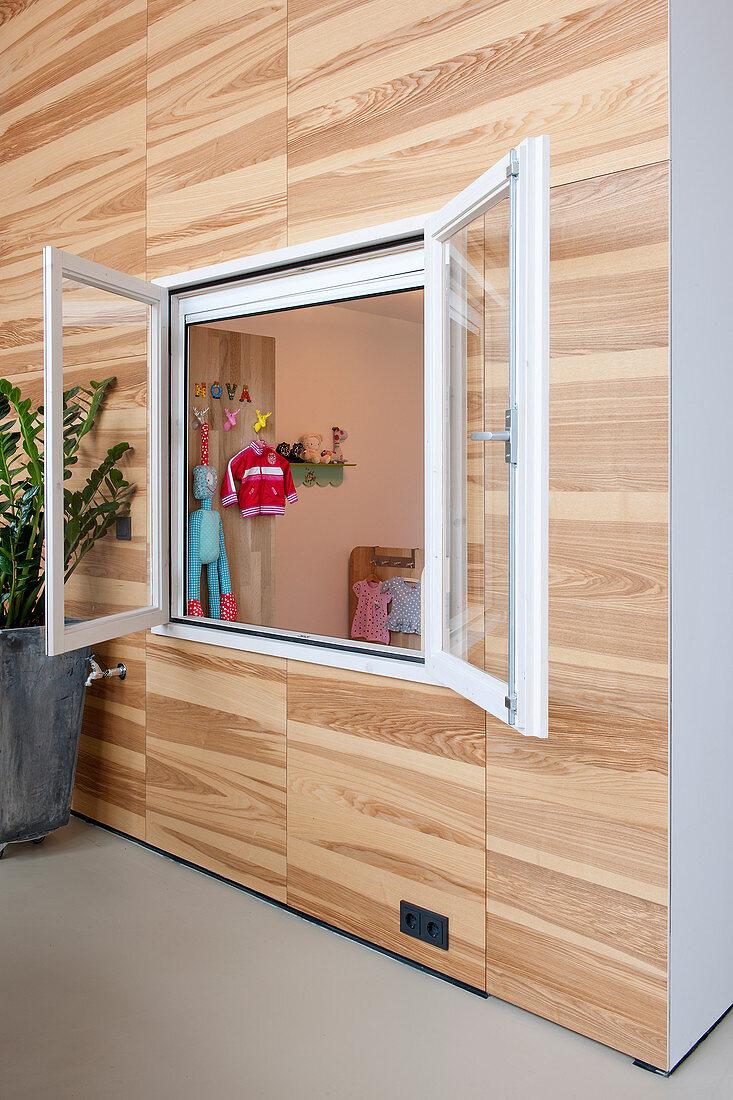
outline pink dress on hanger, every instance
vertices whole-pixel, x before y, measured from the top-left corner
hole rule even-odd
[[[392,599],[391,593],[382,591],[382,581],[372,582],[364,580],[355,583],[352,588],[358,599],[358,603],[351,629],[351,639],[361,639],[389,644],[390,638],[386,625],[389,603]]]

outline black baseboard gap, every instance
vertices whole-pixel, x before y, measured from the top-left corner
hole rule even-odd
[[[639,1059],[634,1059],[632,1063],[634,1067],[640,1068],[652,1073],[658,1075],[668,1078],[674,1070],[674,1069],[667,1071],[654,1066]]]
[[[149,843],[72,809],[72,816],[114,834],[156,854],[223,883],[250,896],[294,915],[401,963],[466,991],[483,999],[489,999],[489,994],[484,991],[393,951],[347,931],[253,889],[242,885],[226,877],[180,857],[174,855]]]
[[[639,1060],[634,1060],[633,1065],[665,1077],[668,1077],[678,1069],[680,1065],[688,1059],[728,1015],[733,1008],[732,1004],[700,1038],[676,1064],[669,1071],[665,1071],[652,1066]]]

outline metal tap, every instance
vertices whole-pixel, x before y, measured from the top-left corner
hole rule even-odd
[[[95,654],[91,654],[91,656],[87,658],[90,670],[84,685],[88,687],[96,680],[113,677],[117,677],[121,680],[125,680],[127,673],[126,666],[121,662],[113,669],[108,668]]]

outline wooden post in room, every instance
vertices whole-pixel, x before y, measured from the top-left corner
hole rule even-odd
[[[194,325],[189,331],[189,429],[188,433],[189,511],[200,507],[192,493],[192,470],[201,460],[201,436],[194,424],[193,408],[208,408],[210,464],[217,468],[219,488],[211,506],[221,515],[234,595],[237,601],[238,621],[266,626],[273,624],[275,601],[275,517],[243,518],[236,504],[224,509],[221,503],[221,487],[228,462],[255,437],[256,409],[271,414],[259,437],[275,445],[275,339]],[[239,411],[235,426],[225,432],[225,408]],[[206,397],[196,397],[196,383],[206,383]],[[223,395],[218,399],[211,396],[211,387],[218,382]],[[207,586],[202,583],[202,606],[207,614]],[[248,387],[252,402],[240,401],[243,386]],[[233,399],[228,396],[226,383],[237,386]]]

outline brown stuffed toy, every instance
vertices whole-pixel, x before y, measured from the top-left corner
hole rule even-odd
[[[303,461],[307,463],[321,463],[321,452],[323,448],[323,435],[316,433],[309,433],[301,436],[300,441],[303,447]]]

